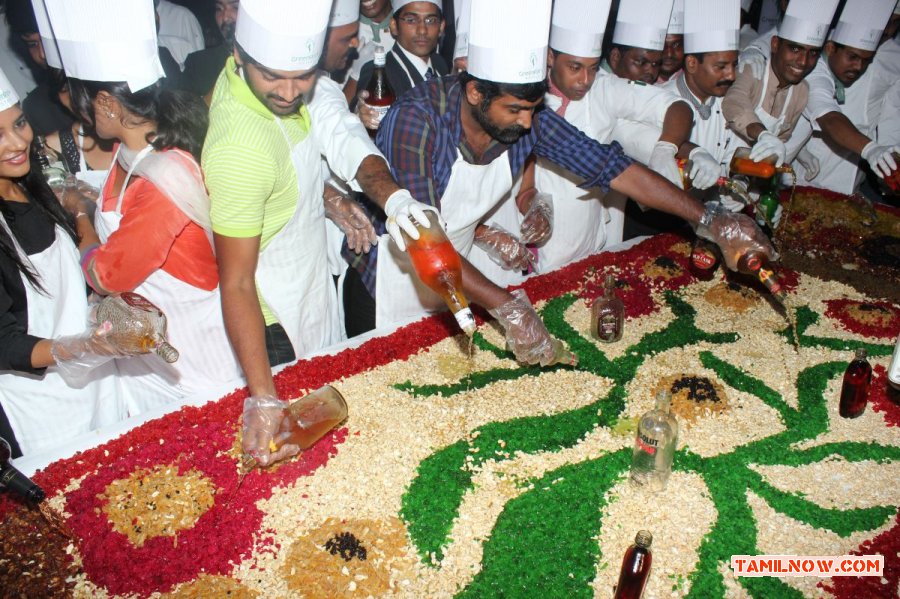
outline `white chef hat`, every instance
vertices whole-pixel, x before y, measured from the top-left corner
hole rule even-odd
[[[673,6],[667,30],[667,35],[683,35],[684,31],[684,0],[674,0]]]
[[[791,0],[778,30],[778,37],[798,43],[813,46],[820,46],[824,44],[833,17],[839,0]]]
[[[396,13],[399,10],[405,6],[413,2],[420,1],[424,1],[429,2],[436,5],[439,9],[443,10],[442,0],[391,0],[392,8],[392,12]]]
[[[685,19],[684,52],[689,53],[695,53],[739,50],[740,13],[739,0],[685,0]]]
[[[495,82],[517,84],[543,81],[546,77],[547,54],[552,0],[472,0],[468,56],[468,72],[478,78]]]
[[[613,38],[613,44],[629,46],[651,50],[660,50],[664,48],[665,37],[673,6],[673,0],[621,0],[618,11]]]
[[[549,44],[551,48],[560,52],[586,58],[600,57],[602,53],[602,44],[612,0],[593,0],[589,2],[582,0],[555,0],[553,8]]]
[[[302,4],[302,18],[298,18],[298,0],[241,0],[236,25],[235,40],[250,57],[267,68],[288,71],[299,71],[313,69],[320,60],[332,5],[331,0],[305,0]]]
[[[61,69],[62,65],[56,40],[53,34],[44,0],[31,0],[34,14],[38,28],[47,64],[51,67]]]
[[[19,97],[15,89],[1,69],[0,72],[0,111],[8,109],[19,102]]]
[[[471,0],[461,0],[459,7],[459,14],[456,15],[456,36],[453,59],[456,59],[468,56],[469,35],[471,12]]]
[[[891,0],[847,0],[836,26],[829,39],[836,43],[867,51],[872,51],[876,50],[880,38],[892,12]]]
[[[334,0],[329,21],[329,27],[338,27],[347,25],[359,21],[360,8],[360,4],[359,0]]]

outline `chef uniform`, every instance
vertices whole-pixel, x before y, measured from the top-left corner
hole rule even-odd
[[[865,176],[859,168],[859,156],[854,152],[829,146],[823,139],[823,134],[816,121],[821,117],[831,112],[841,112],[864,135],[874,140],[884,98],[872,98],[879,71],[871,67],[850,86],[846,87],[834,77],[828,65],[827,56],[823,55],[814,70],[807,78],[810,89],[810,97],[804,115],[812,127],[812,136],[805,148],[820,162],[818,175],[807,181],[809,185],[845,194],[853,194]],[[848,0],[830,37],[833,42],[866,51],[874,51],[893,9],[893,3],[889,0]],[[807,170],[799,161],[795,161],[794,166],[799,181],[806,181]]]
[[[627,46],[655,51],[663,51],[666,33],[672,14],[674,0],[621,0],[618,9],[612,41],[613,45]]]

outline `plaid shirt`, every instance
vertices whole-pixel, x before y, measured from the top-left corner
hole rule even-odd
[[[453,166],[459,154],[469,164],[488,164],[506,152],[514,180],[520,173],[528,156],[533,153],[563,167],[584,179],[583,188],[598,187],[608,192],[610,182],[632,164],[617,142],[607,145],[596,142],[551,110],[537,109],[529,132],[510,146],[494,140],[478,161],[464,137],[460,117],[462,95],[457,76],[451,76],[424,82],[405,94],[395,102],[379,129],[376,142],[391,166],[392,172],[399,185],[409,190],[416,200],[440,209],[441,199],[449,183]],[[375,276],[379,246],[375,246],[368,254],[357,255],[349,251],[345,242],[341,252],[349,264],[359,271],[366,288],[375,298]],[[373,220],[379,233],[384,232],[385,215],[375,207]]]

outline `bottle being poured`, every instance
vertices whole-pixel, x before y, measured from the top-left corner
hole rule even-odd
[[[134,350],[134,353],[148,353],[153,351],[169,364],[178,361],[179,353],[167,340],[167,320],[165,314],[156,306],[141,295],[131,292],[124,293],[107,296],[97,305],[95,315],[97,322],[109,329],[104,333],[109,339],[125,350]]]

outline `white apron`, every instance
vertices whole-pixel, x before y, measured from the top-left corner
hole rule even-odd
[[[475,229],[485,216],[512,188],[512,177],[508,154],[504,152],[487,165],[474,165],[468,163],[458,154],[452,170],[450,180],[441,200],[441,214],[447,225],[447,235],[459,254],[464,257],[468,257],[473,246]],[[405,253],[399,251],[388,235],[383,235],[379,243],[376,278],[376,327],[381,328],[409,318],[442,309],[445,305],[438,295],[421,283]]]
[[[324,210],[321,159],[312,128],[304,139],[293,147],[280,119],[275,118],[290,149],[299,190],[299,198],[295,211],[290,220],[275,236],[260,254],[256,274],[256,281],[260,294],[287,333],[298,359],[309,353],[342,340],[343,325],[339,315],[336,291],[329,268]]]
[[[767,131],[777,136],[782,133],[782,129],[785,123],[787,109],[792,97],[794,85],[790,86],[780,115],[776,117],[771,115],[762,108],[762,104],[767,92],[768,83],[769,83],[771,67],[767,67],[764,79],[761,96],[754,110],[755,114]]]
[[[154,353],[116,360],[127,394],[129,411],[132,416],[180,399],[186,396],[217,388],[223,383],[241,378],[242,372],[226,333],[221,308],[220,288],[208,291],[187,283],[158,268],[133,290],[144,296],[163,311],[167,317],[168,340],[179,352],[179,360],[173,364],[168,364]],[[122,216],[121,210],[126,188],[136,166],[153,149],[149,146],[137,155],[123,182],[114,211],[97,210],[95,217],[96,230],[103,244],[118,229]]]
[[[99,190],[103,187],[108,175],[109,169],[103,170],[89,170],[84,153],[84,137],[83,130],[80,129],[77,137],[79,154],[79,172],[74,175],[77,179],[86,183]]]
[[[7,371],[0,372],[0,401],[14,431],[20,448],[25,456],[47,451],[92,430],[118,422],[127,416],[126,405],[117,390],[115,364],[111,361],[92,372],[88,381],[82,388],[73,388],[67,385],[54,367],[48,367],[43,377]],[[18,254],[24,263],[30,263],[38,274],[46,295],[34,287],[25,277],[21,277],[25,289],[28,311],[28,334],[47,339],[84,333],[87,327],[88,305],[78,249],[64,230],[56,226],[56,240],[45,250],[32,256],[27,256],[12,234],[4,218],[0,215],[0,224],[15,245]]]
[[[497,205],[485,215],[482,224],[501,227],[519,238],[523,217],[520,213],[516,204],[515,198],[521,188],[522,178],[520,174],[511,190],[507,192]],[[493,261],[487,253],[477,245],[473,245],[468,256],[468,261],[490,280],[502,288],[521,283],[525,278],[521,271],[505,269]]]

